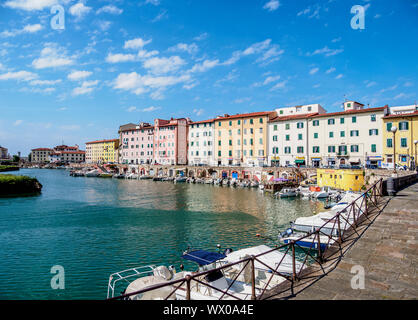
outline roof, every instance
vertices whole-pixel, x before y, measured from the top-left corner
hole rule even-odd
[[[189,123],[189,125],[197,124],[210,123],[215,121],[215,119],[207,119],[209,120],[205,120],[193,122]]]
[[[408,113],[394,114],[388,115],[383,117],[383,119],[392,118],[396,118],[409,117],[413,117],[418,116],[418,111],[414,111],[416,112]]]
[[[213,120],[217,121],[220,120],[225,120],[243,118],[253,117],[266,116],[274,115],[277,113],[274,111],[268,111],[266,112],[258,112],[242,114],[232,115],[228,115],[219,117]]]
[[[86,144],[94,144],[98,143],[113,142],[117,142],[120,140],[118,139],[111,139],[109,140],[99,140],[90,142],[86,142]]]
[[[119,128],[119,132],[124,131],[139,130],[147,129],[152,129],[155,127],[150,124],[146,123],[148,124],[141,126],[140,124],[136,124],[130,123],[129,124],[121,125]]]
[[[365,113],[382,111],[383,112],[385,108],[389,107],[387,105],[383,107],[369,108],[362,109],[356,110],[349,110],[340,112],[328,113],[319,114],[314,116],[314,118],[324,117],[337,116],[341,116],[349,114],[354,114]]]
[[[295,115],[279,116],[274,118],[269,121],[271,122],[276,122],[290,120],[306,119],[312,117],[316,115],[318,115],[317,111],[316,113],[303,114],[299,115]]]
[[[186,253],[181,257],[184,258],[184,259],[195,262],[202,266],[210,264],[218,260],[222,259],[226,257],[224,254],[222,254],[215,252],[211,252],[203,250],[195,250]]]
[[[54,151],[52,149],[46,148],[37,148],[35,149],[30,150],[32,151]]]

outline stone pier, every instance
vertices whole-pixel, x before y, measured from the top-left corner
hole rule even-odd
[[[330,300],[335,299],[418,299],[418,293],[418,191],[418,183],[415,184],[399,192],[395,197],[390,200],[385,208],[357,242],[356,241],[339,263],[336,269],[299,293],[293,299],[301,299],[305,300],[320,299]],[[365,273],[364,289],[352,289],[351,282],[355,274],[351,273],[353,266],[363,266]]]

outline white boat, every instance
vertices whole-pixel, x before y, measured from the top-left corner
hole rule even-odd
[[[298,194],[299,195],[303,197],[310,197],[312,192],[310,191],[309,187],[306,187],[300,186],[296,189]]]
[[[174,180],[174,183],[182,183],[186,182],[187,178],[186,177],[178,176],[180,177],[176,177]]]
[[[319,246],[322,252],[329,246],[335,243],[336,239],[325,235],[320,235],[318,240],[318,236],[314,234],[309,236],[303,232],[294,232],[292,228],[289,228],[283,233],[279,236],[280,241],[282,241],[285,245],[293,241],[299,246],[304,248],[318,250]]]
[[[90,171],[85,174],[86,177],[97,177],[101,174],[100,173],[97,169],[94,169]]]
[[[321,190],[319,191],[315,191],[311,193],[311,197],[317,199],[321,199],[328,198],[329,194],[328,191],[325,190],[325,188],[321,188]]]
[[[283,198],[296,197],[298,195],[296,189],[290,188],[285,188],[278,192],[277,191],[276,196],[281,197],[279,198]]]
[[[265,186],[264,184],[259,184],[259,188],[260,190],[264,190]]]

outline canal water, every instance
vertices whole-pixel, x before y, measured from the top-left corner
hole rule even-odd
[[[178,271],[180,263],[193,267],[181,260],[181,253],[189,247],[215,250],[218,243],[223,248],[238,249],[254,245],[275,243],[255,237],[257,233],[273,238],[289,226],[289,222],[300,216],[308,216],[323,210],[323,203],[298,199],[276,199],[255,189],[244,189],[198,184],[175,184],[168,182],[71,177],[67,170],[23,169],[13,174],[35,176],[43,186],[42,195],[32,197],[0,198],[0,299],[106,299],[107,281],[111,273],[133,267],[151,264],[175,265]],[[61,265],[65,271],[65,290],[51,290],[51,267]]]

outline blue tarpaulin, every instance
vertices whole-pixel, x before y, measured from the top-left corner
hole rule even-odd
[[[224,254],[222,254],[215,252],[211,252],[203,250],[197,250],[186,253],[182,257],[182,258],[198,263],[198,264],[203,266],[204,265],[210,264],[218,260],[222,259],[226,257]]]

